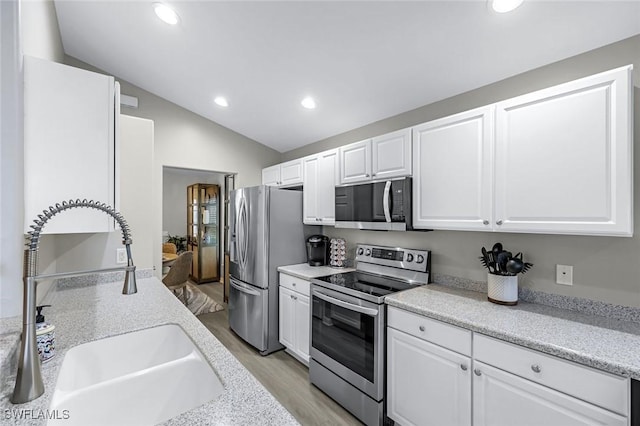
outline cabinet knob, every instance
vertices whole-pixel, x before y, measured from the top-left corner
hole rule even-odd
[[[296,283],[294,282],[291,284],[294,286],[296,286]]]
[[[531,367],[532,371],[534,371],[536,373],[540,373],[541,371],[541,367],[538,365],[537,364],[533,364]]]
[[[461,364],[460,367],[463,371],[467,371],[468,368],[466,364]]]
[[[481,370],[476,368],[476,369],[473,370],[475,375],[477,376],[481,376],[482,372],[481,374]]]
[[[483,220],[483,224],[485,225],[489,225],[490,221],[489,223],[489,220]]]
[[[372,174],[372,177],[375,177],[376,175],[377,174]]]
[[[503,221],[501,220],[499,220],[497,221],[496,222],[497,225],[502,225],[503,223]]]
[[[423,332],[425,331],[425,327],[422,325],[420,325],[419,328],[420,331]]]
[[[365,177],[370,177],[370,175],[369,174],[365,174]]]

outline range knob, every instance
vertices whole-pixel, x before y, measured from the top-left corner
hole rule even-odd
[[[357,255],[362,255],[364,251],[363,248],[358,248],[357,253]]]
[[[371,255],[371,251],[370,249],[366,249],[366,256],[370,256]]]
[[[424,262],[424,256],[422,255],[418,255],[417,258],[416,262],[419,264]]]
[[[408,254],[407,255],[406,261],[408,262],[412,262],[414,258],[414,255],[410,253]]]

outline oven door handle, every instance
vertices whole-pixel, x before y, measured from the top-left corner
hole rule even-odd
[[[378,310],[376,309],[368,308],[346,302],[319,292],[315,288],[312,292],[313,296],[346,309],[357,312],[374,317],[378,315]]]

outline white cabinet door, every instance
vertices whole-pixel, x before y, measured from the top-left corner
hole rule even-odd
[[[325,151],[302,159],[303,167],[303,220],[305,224],[316,225],[335,225],[335,185],[337,184],[338,162],[338,149]]]
[[[309,297],[296,292],[294,301],[295,303],[295,333],[294,344],[295,351],[302,360],[308,365],[310,357],[310,310]]]
[[[440,426],[444,425],[467,426],[471,425],[471,361],[469,357],[464,356],[391,328],[387,328],[387,416],[402,425]]]
[[[413,227],[420,229],[491,230],[492,189],[493,106],[489,106],[462,113],[423,124],[413,128]]]
[[[295,313],[294,292],[279,285],[279,342],[288,348],[293,348],[295,336],[294,334],[295,320]]]
[[[262,169],[262,184],[270,186],[279,186],[281,180],[280,171],[280,165],[279,164],[272,166]]]
[[[474,361],[473,402],[474,400],[473,421],[474,426],[528,426],[551,425],[573,426],[596,425],[625,426],[629,423],[627,418],[572,397],[479,362]]]
[[[318,169],[319,173],[317,181],[317,214],[322,225],[335,225],[335,186],[338,181],[338,149],[324,151],[318,155],[319,165]]]
[[[375,137],[371,140],[372,160],[372,179],[382,179],[405,176],[411,176],[412,165],[411,160],[411,127],[381,136]]]
[[[280,186],[288,186],[301,185],[303,181],[303,172],[302,159],[296,159],[280,164]]]
[[[311,225],[319,225],[319,213],[318,198],[320,182],[319,166],[320,160],[318,156],[315,155],[303,158],[303,223]]]
[[[83,199],[99,201],[118,208],[116,179],[117,175],[115,156],[118,141],[119,95],[118,85],[112,77],[36,58],[24,56],[24,136],[25,232],[29,231],[34,219],[51,205],[72,199]],[[107,232],[114,230],[114,221],[102,212],[90,209],[75,209],[56,216],[43,228],[43,234]]]
[[[495,199],[495,224],[497,230],[518,232],[607,235],[632,236],[632,194],[631,89],[631,67],[628,66],[508,100],[497,104]]]
[[[366,140],[343,146],[339,148],[340,162],[340,183],[343,184],[353,183],[371,180],[371,139]]]

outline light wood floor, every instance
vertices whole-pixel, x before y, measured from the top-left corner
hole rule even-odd
[[[284,351],[275,352],[265,357],[261,356],[255,349],[243,341],[229,329],[228,320],[228,310],[201,315],[197,317],[228,349],[302,425],[363,425],[358,420],[318,389],[309,383],[307,368]],[[198,285],[199,288],[219,302],[223,301],[222,284],[218,283]]]

